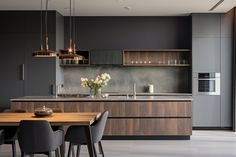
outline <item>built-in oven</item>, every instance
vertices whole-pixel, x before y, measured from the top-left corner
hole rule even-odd
[[[220,95],[220,73],[216,73],[212,72],[210,73],[194,73],[193,76],[193,90],[194,94],[201,95]]]

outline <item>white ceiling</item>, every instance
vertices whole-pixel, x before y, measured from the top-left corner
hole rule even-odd
[[[191,13],[203,13],[224,12],[228,11],[236,5],[236,0],[224,0],[224,2],[213,11],[208,10],[215,5],[219,0],[76,0],[76,11],[75,15],[78,16],[168,16],[187,15]],[[41,0],[0,0],[0,10],[40,10],[40,6]],[[69,0],[49,0],[49,10],[56,10],[65,16],[69,14]]]

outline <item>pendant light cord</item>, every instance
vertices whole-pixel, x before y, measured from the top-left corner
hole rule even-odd
[[[70,35],[70,45],[69,45],[71,50],[72,46],[72,16],[71,18],[72,12],[72,1],[70,0],[70,12],[69,25],[70,29],[69,27],[70,31],[69,30]]]
[[[46,38],[48,34],[47,33],[47,16],[48,4],[48,0],[46,0],[46,7],[45,20],[45,30]]]
[[[42,42],[43,38],[42,40],[43,29],[42,26],[43,28],[42,23],[42,10],[43,0],[41,0],[41,6],[40,19],[40,49],[43,50],[43,40]]]
[[[76,53],[75,50],[76,52],[75,47],[76,49],[75,36],[75,0],[73,0],[73,42],[74,54]]]

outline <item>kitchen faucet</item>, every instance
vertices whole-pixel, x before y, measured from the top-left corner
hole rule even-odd
[[[136,83],[134,83],[133,86],[133,98],[136,99]]]

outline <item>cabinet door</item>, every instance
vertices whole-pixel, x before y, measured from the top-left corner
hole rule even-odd
[[[25,85],[26,88],[25,95],[52,95],[53,90],[52,88],[54,84],[55,86],[56,80],[56,58],[38,58],[32,57],[32,52],[39,49],[40,43],[40,35],[38,34],[29,34],[31,35],[27,35],[26,39],[29,44],[27,46],[27,50],[25,55],[26,57],[26,73],[27,75]],[[52,50],[52,46],[48,45]],[[49,37],[49,41],[50,43],[50,39]]]
[[[91,50],[90,57],[91,64],[95,64],[93,65],[100,64],[104,64],[121,65],[122,63],[122,50]]]
[[[219,127],[221,126],[220,107],[220,96],[207,96],[199,95],[193,97],[194,101],[193,102],[193,127]]]
[[[221,14],[193,14],[192,17],[192,35],[194,38],[197,37],[220,37],[221,21]]]
[[[192,41],[192,64],[193,72],[220,72],[220,50],[221,52],[220,43],[221,43],[220,38],[193,38]]]
[[[16,34],[12,34],[6,33],[8,34],[0,34],[0,47],[1,51],[0,56],[1,60],[0,65],[0,69],[1,75],[0,80],[0,108],[8,108],[10,103],[9,99],[19,97],[24,95],[24,72],[23,74],[24,55],[25,49],[26,49],[24,40],[25,36],[20,34],[14,33]]]
[[[232,77],[233,79],[232,72],[232,56],[233,58],[232,49],[232,38],[221,38],[221,80],[220,79],[221,87],[221,123],[222,127],[232,127],[232,107],[233,109],[232,100]]]

